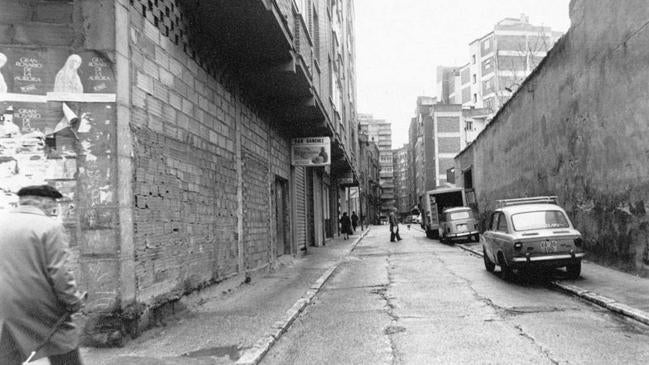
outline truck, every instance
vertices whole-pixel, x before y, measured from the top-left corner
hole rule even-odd
[[[463,188],[453,187],[439,187],[432,190],[428,191],[421,195],[419,203],[421,214],[421,225],[425,232],[428,238],[439,238],[440,220],[440,216],[445,208],[456,207],[463,207],[467,205],[465,192]]]

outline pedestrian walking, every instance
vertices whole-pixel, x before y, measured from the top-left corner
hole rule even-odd
[[[393,210],[389,215],[390,233],[391,233],[390,237],[390,241],[393,242],[398,241],[402,240],[399,234],[399,227],[398,220]]]
[[[350,218],[345,211],[340,219],[341,229],[341,233],[343,233],[345,241],[347,239],[348,239],[350,234],[353,234],[351,226],[351,222]]]
[[[75,365],[82,364],[79,352],[79,332],[70,315],[77,312],[82,308],[82,296],[79,292],[72,274],[68,266],[68,240],[62,224],[48,216],[57,205],[56,200],[63,196],[54,188],[48,185],[27,186],[18,191],[19,207],[0,214],[0,300],[0,365],[19,365],[29,357],[30,352],[37,351],[32,360],[48,357],[51,365]]]
[[[354,233],[357,227],[359,222],[359,218],[356,214],[355,211],[353,211],[351,217],[351,222]]]

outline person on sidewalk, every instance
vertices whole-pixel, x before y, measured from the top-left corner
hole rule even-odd
[[[351,222],[350,218],[347,214],[345,211],[340,219],[341,228],[341,232],[344,236],[344,240],[348,239],[350,234],[353,234],[351,226]]]
[[[33,359],[48,357],[51,365],[75,365],[82,364],[79,352],[79,331],[71,319],[71,314],[79,311],[82,306],[83,297],[80,293],[67,263],[68,255],[68,241],[62,224],[48,216],[56,206],[56,200],[63,196],[54,188],[47,185],[27,186],[18,191],[19,203],[18,207],[0,215],[0,299],[0,365],[19,365],[41,344],[46,343]],[[51,339],[46,340],[51,332]]]
[[[359,218],[356,214],[355,211],[353,211],[351,217],[351,222],[354,233],[355,231],[358,226]]]
[[[391,211],[389,217],[390,231],[391,235],[390,236],[390,241],[395,243],[395,239],[400,242],[401,238],[399,234],[399,229],[398,220],[394,212],[395,211]]]

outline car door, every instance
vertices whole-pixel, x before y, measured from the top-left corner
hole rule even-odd
[[[484,245],[485,251],[493,263],[495,259],[494,240],[494,235],[496,230],[498,226],[498,222],[499,212],[495,212],[491,215],[487,229],[482,236],[484,240]]]
[[[510,241],[509,226],[505,214],[502,212],[498,212],[498,216],[496,221],[496,225],[494,228],[493,238],[492,238],[494,250],[494,256],[496,256],[498,252],[503,252],[505,258],[509,261],[512,251]]]

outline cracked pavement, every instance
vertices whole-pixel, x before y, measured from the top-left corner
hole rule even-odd
[[[458,248],[427,239],[414,230],[402,234],[404,239],[398,243],[390,243],[381,227],[375,227],[351,255],[356,258],[343,263],[300,317],[264,358],[262,364],[515,364],[608,364],[612,363],[641,364],[649,363],[649,327],[614,315],[598,307],[549,289],[543,278],[526,278],[504,281],[499,275],[486,273],[480,259]]]

